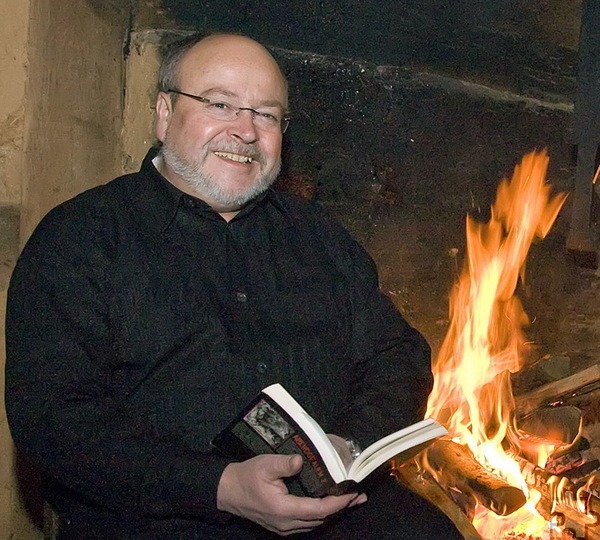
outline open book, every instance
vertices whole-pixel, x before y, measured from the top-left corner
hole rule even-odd
[[[377,441],[362,451],[347,470],[337,452],[321,427],[279,383],[266,388],[212,441],[212,445],[222,453],[232,459],[245,460],[259,454],[273,453],[282,454],[300,454],[305,462],[300,473],[287,482],[290,492],[297,495],[319,497],[328,494],[339,494],[350,490],[379,467],[393,458],[397,464],[413,457],[437,438],[448,434],[447,430],[433,419],[423,420],[393,433]]]

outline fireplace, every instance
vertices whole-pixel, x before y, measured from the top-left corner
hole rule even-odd
[[[488,540],[588,538],[600,538],[600,480],[596,482],[596,473],[600,473],[600,443],[590,431],[595,418],[600,389],[600,368],[596,365],[515,396],[511,378],[526,365],[529,345],[525,330],[529,320],[518,293],[526,281],[525,270],[528,251],[533,241],[544,238],[552,226],[566,198],[565,194],[554,194],[546,179],[549,157],[544,151],[527,154],[515,169],[513,176],[500,184],[489,222],[481,224],[467,217],[467,247],[464,268],[453,288],[450,301],[450,323],[445,339],[433,364],[435,384],[428,402],[427,414],[443,423],[450,431],[450,438],[435,443],[414,462],[394,469],[394,474],[399,480],[424,496],[447,513],[466,537]]]

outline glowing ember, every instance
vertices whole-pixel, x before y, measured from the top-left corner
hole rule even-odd
[[[435,381],[433,390],[429,398],[427,415],[437,418],[447,426],[455,441],[468,447],[481,464],[511,484],[523,490],[528,497],[528,505],[511,515],[501,518],[482,508],[477,509],[473,523],[483,538],[496,540],[503,538],[549,538],[549,524],[535,512],[535,494],[530,494],[517,462],[510,456],[520,453],[514,423],[514,402],[509,375],[521,369],[527,340],[522,330],[528,319],[518,298],[514,295],[519,279],[524,280],[525,261],[531,243],[536,237],[543,238],[549,231],[566,197],[563,193],[551,198],[551,187],[544,182],[549,159],[546,152],[532,152],[524,157],[515,170],[511,180],[504,179],[499,187],[489,223],[481,225],[466,217],[467,251],[466,265],[452,292],[450,303],[450,326],[439,354],[433,365]]]

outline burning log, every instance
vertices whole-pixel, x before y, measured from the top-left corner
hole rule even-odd
[[[566,193],[551,196],[551,188],[545,181],[548,159],[546,152],[527,154],[515,170],[512,179],[501,181],[488,224],[481,224],[467,216],[467,245],[464,269],[452,292],[450,303],[450,325],[438,356],[432,364],[434,386],[428,400],[425,416],[435,418],[446,426],[454,440],[465,441],[491,470],[498,471],[525,490],[527,482],[519,476],[526,474],[550,504],[551,512],[555,493],[577,511],[596,512],[598,498],[588,490],[583,502],[580,496],[584,491],[571,488],[559,490],[559,479],[522,459],[516,461],[512,453],[521,451],[523,442],[531,444],[527,454],[540,463],[554,449],[567,450],[578,438],[582,415],[571,409],[565,411],[545,410],[530,414],[541,405],[553,405],[571,398],[573,392],[590,392],[600,378],[600,365],[567,380],[556,382],[517,400],[516,409],[510,376],[522,369],[527,340],[522,328],[530,321],[514,291],[523,278],[527,253],[533,239],[546,237],[566,197]],[[548,537],[549,523],[532,508],[537,499],[537,493],[532,493],[528,505],[525,493],[488,471],[465,446],[446,440],[436,442],[427,450],[423,476],[430,474],[467,516],[473,516],[473,525],[481,536],[487,539]],[[520,471],[521,460],[533,471]],[[512,451],[505,452],[508,443]]]
[[[597,489],[597,485],[591,484],[578,487],[565,477],[557,476],[523,459],[518,458],[522,473],[527,485],[541,493],[542,499],[538,505],[538,511],[549,516],[554,509],[554,500],[560,505],[581,514],[596,516],[600,514],[600,498]]]
[[[480,504],[496,513],[497,515],[506,516],[517,510],[525,504],[526,498],[522,490],[511,485],[484,469],[467,448],[450,440],[439,440],[430,446],[427,452],[427,458],[430,466],[436,473],[437,481],[446,489],[456,489],[464,493],[472,495]]]
[[[558,406],[554,407],[545,407],[534,411],[525,417],[518,421],[519,430],[525,433],[539,438],[555,445],[555,450],[571,446],[577,439],[581,431],[582,425],[582,417],[581,410],[576,407],[570,406]]]
[[[518,433],[520,452],[521,456],[533,462],[538,462],[538,457],[542,448],[547,448],[552,454],[557,454],[571,448],[579,438],[582,428],[582,414],[580,409],[572,406],[558,406],[554,407],[545,407],[533,411],[518,421]]]
[[[429,474],[424,471],[419,471],[416,461],[412,460],[392,469],[392,475],[403,485],[427,500],[445,513],[452,521],[463,536],[465,540],[483,540],[473,525],[470,519],[449,495]]]
[[[586,447],[567,453],[555,458],[550,458],[546,464],[545,469],[553,474],[565,476],[575,483],[589,477],[592,474],[600,471],[600,447],[590,448]]]

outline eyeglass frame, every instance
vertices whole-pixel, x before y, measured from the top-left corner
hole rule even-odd
[[[167,93],[172,93],[188,97],[202,103],[208,104],[212,103],[216,103],[216,101],[212,101],[205,97],[184,92],[180,90],[171,88],[164,91]],[[238,116],[240,111],[246,110],[252,112],[252,118],[256,117],[255,116],[263,114],[255,109],[250,107],[237,107],[229,104],[227,105],[236,111],[236,117]],[[280,129],[282,134],[284,134],[289,126],[290,118],[291,117],[287,114],[285,112],[280,121]]]

